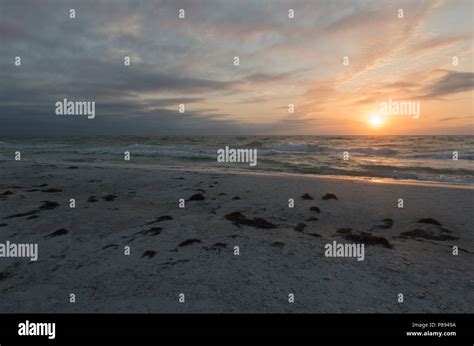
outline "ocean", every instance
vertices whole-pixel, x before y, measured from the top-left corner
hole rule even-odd
[[[448,184],[474,184],[474,136],[221,136],[195,137],[185,136],[143,137],[121,136],[119,137],[96,137],[0,138],[0,160],[13,160],[15,151],[21,151],[22,160],[79,162],[122,162],[126,164],[147,164],[174,167],[232,171],[232,170],[280,172],[352,177],[358,179],[382,179],[433,182]],[[217,163],[217,150],[227,147],[257,149],[258,163],[254,168],[245,163]],[[130,151],[131,161],[124,161],[124,151]],[[453,152],[457,152],[458,160],[453,160]],[[347,160],[343,160],[345,151],[349,155]]]

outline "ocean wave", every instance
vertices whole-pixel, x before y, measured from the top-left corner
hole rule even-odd
[[[446,171],[439,170],[435,172],[430,169],[424,171],[410,170],[395,170],[388,168],[391,166],[379,166],[375,165],[362,167],[354,170],[337,168],[330,166],[323,165],[316,167],[312,167],[292,165],[285,165],[285,171],[289,171],[297,173],[321,175],[348,176],[362,178],[375,178],[399,180],[425,181],[446,183],[459,184],[474,184],[474,175],[472,171],[468,175],[464,170]]]
[[[417,154],[416,154],[411,157],[418,159],[423,159],[444,160],[452,160],[453,156],[453,152],[448,152],[446,153],[437,153]],[[459,160],[474,160],[474,154],[465,154],[461,152],[459,152],[458,157]]]
[[[300,152],[304,153],[313,152],[317,152],[332,151],[337,149],[335,148],[322,146],[311,144],[302,144],[280,143],[275,143],[277,144],[265,145],[266,148],[278,152]]]
[[[208,148],[201,148],[193,146],[182,146],[160,145],[136,144],[126,146],[116,147],[83,148],[76,151],[78,154],[93,155],[114,155],[123,154],[124,151],[130,151],[135,156],[145,156],[149,157],[166,156],[181,158],[215,158],[215,151]]]
[[[387,147],[377,148],[365,147],[367,148],[355,148],[346,150],[350,153],[353,152],[369,155],[375,156],[382,155],[394,155],[399,153],[398,151]]]
[[[243,145],[242,147],[249,148],[260,148],[264,147],[265,143],[261,141],[257,140],[255,141],[251,141]]]
[[[450,175],[469,176],[474,177],[474,171],[464,168],[441,168],[422,166],[404,166],[382,165],[361,165],[361,167],[369,172],[378,172],[382,171],[391,172],[409,172],[425,174]]]
[[[399,151],[386,147],[362,147],[350,148],[325,146],[313,144],[295,143],[275,143],[277,144],[264,145],[265,148],[272,150],[276,152],[287,153],[341,153],[347,151],[350,153],[355,153],[368,155],[373,156],[378,156],[382,155],[386,156],[399,154]]]

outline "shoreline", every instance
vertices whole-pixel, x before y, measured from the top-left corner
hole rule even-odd
[[[211,169],[208,167],[197,167],[187,168],[183,166],[169,166],[154,164],[107,162],[88,162],[66,161],[36,160],[22,159],[21,162],[31,163],[41,165],[50,165],[73,166],[94,167],[113,168],[134,169],[139,168],[157,171],[163,170],[168,171],[187,172],[187,171],[213,174],[257,176],[280,177],[319,179],[335,180],[352,181],[358,183],[379,184],[402,185],[447,188],[469,190],[474,190],[474,185],[470,184],[459,184],[430,181],[424,181],[404,179],[383,178],[362,176],[331,175],[307,173],[286,172],[272,171],[253,171],[230,168],[221,168]],[[12,160],[0,160],[0,164],[10,162],[17,162]]]

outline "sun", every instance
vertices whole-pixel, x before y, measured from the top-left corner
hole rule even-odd
[[[381,126],[384,124],[384,120],[382,116],[378,114],[374,114],[369,118],[369,122],[371,126],[376,128]]]

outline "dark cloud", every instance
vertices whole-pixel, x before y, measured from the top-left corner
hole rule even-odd
[[[438,79],[430,85],[425,88],[424,95],[420,98],[435,98],[457,93],[462,92],[468,91],[474,89],[474,73],[468,72],[447,71],[442,77]]]

